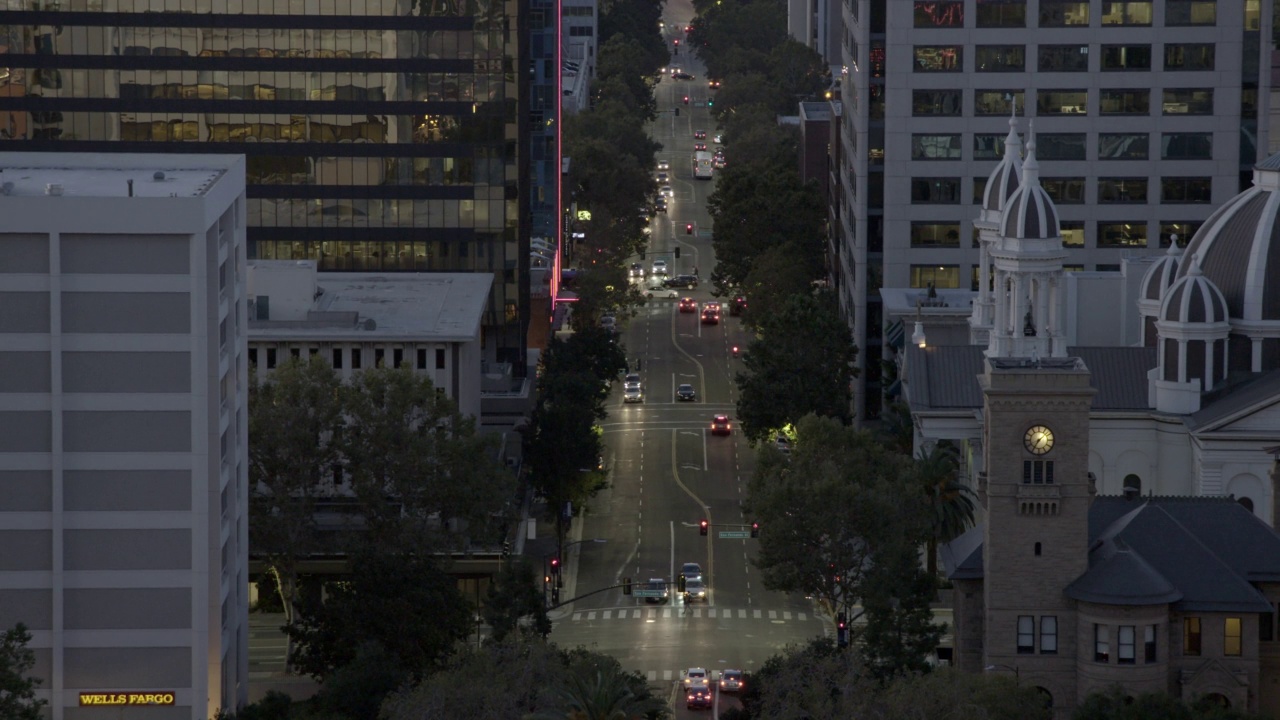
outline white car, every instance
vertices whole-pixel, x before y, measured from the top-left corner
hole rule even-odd
[[[643,393],[640,383],[635,383],[637,384],[625,386],[623,398],[624,403],[642,403],[644,399]]]
[[[674,198],[674,192],[673,188],[669,185],[663,185],[659,191],[662,196],[670,198]]]
[[[718,133],[714,136],[713,141],[718,144],[723,144],[723,135]]]
[[[652,264],[652,274],[666,276],[668,272],[667,264],[665,260],[655,260]]]
[[[659,161],[657,164],[657,171],[669,171],[670,166],[668,161]]]
[[[703,577],[703,571],[698,563],[683,563],[681,570],[681,574],[688,580],[701,580]]]
[[[709,684],[710,680],[706,668],[690,668],[686,671],[683,683],[686,688],[690,687],[696,683],[702,683]]]
[[[664,171],[665,172],[658,172],[655,177],[656,184],[663,185],[667,185],[670,179],[668,173]]]
[[[655,284],[646,289],[646,297],[651,298],[678,299],[679,295],[678,290],[674,288],[669,288],[659,284]]]

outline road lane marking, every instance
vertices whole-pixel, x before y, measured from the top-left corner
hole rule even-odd
[[[604,610],[602,613],[602,620],[608,620],[612,618],[612,610]]]
[[[646,676],[648,682],[656,682],[658,673],[652,670],[648,671]]]

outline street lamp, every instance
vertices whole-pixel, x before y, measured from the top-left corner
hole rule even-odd
[[[984,670],[988,672],[1003,669],[1012,671],[1015,676],[1015,685],[1020,686],[1020,673],[1018,667],[1005,664],[996,663],[985,666]]]

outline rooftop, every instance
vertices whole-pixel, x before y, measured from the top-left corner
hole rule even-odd
[[[0,195],[27,197],[53,195],[102,198],[122,197],[196,197],[204,195],[227,170],[236,156],[75,153],[0,153]]]

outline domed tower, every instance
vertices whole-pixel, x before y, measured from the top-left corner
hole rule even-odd
[[[1178,274],[1180,278],[1188,274],[1192,265],[1196,265],[1221,291],[1226,300],[1231,326],[1227,355],[1228,372],[1257,372],[1280,367],[1280,220],[1280,153],[1254,167],[1253,187],[1232,198],[1210,216],[1188,245]]]
[[[1161,301],[1166,291],[1176,279],[1181,263],[1183,252],[1177,241],[1176,233],[1171,239],[1171,244],[1167,253],[1153,264],[1144,276],[1140,288],[1138,307],[1143,326],[1142,345],[1148,347],[1154,346],[1157,340],[1155,324],[1159,314]]]
[[[1227,342],[1231,327],[1227,300],[1217,286],[1204,274],[1193,256],[1184,272],[1165,292],[1156,323],[1157,334],[1157,367],[1154,371],[1150,389],[1154,397],[1152,403],[1158,411],[1180,414],[1190,414],[1200,409],[1200,393],[1210,390],[1227,375]]]
[[[991,285],[992,271],[990,248],[995,243],[1003,211],[1008,200],[1017,190],[1022,182],[1021,142],[1017,133],[1016,102],[1008,122],[1010,129],[1005,141],[1003,158],[989,176],[984,190],[982,207],[978,218],[973,223],[979,234],[980,259],[978,268],[979,288],[970,319],[970,343],[981,346],[988,345],[994,320],[994,305]]]
[[[1039,168],[1035,153],[1034,128],[1029,126],[1026,158],[1022,163],[1022,182],[1005,203],[998,232],[989,249],[989,254],[994,270],[994,320],[986,353],[988,357],[1066,357],[1065,323],[1063,310],[1065,294],[1063,263],[1065,258],[1056,206],[1039,182]]]

